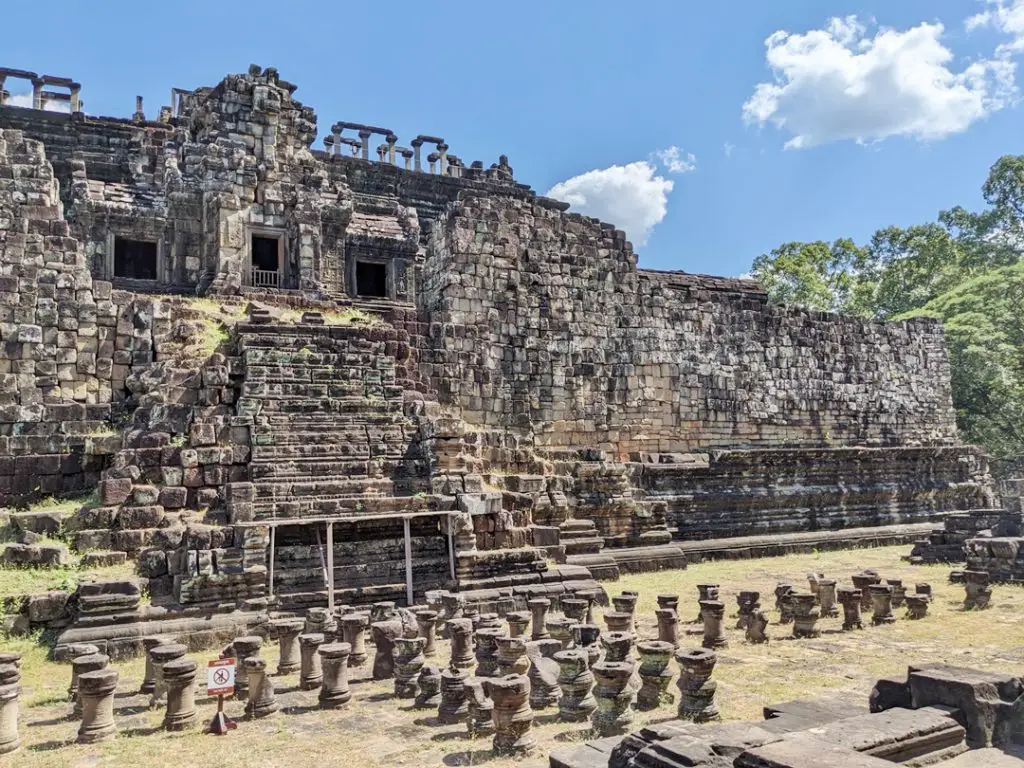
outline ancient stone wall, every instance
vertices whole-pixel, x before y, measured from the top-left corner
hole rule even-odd
[[[426,371],[436,391],[470,423],[533,433],[539,447],[597,446],[618,457],[729,446],[942,444],[956,439],[949,384],[949,367],[940,326],[932,321],[881,324],[768,304],[756,282],[636,270],[636,259],[622,232],[544,201],[467,195],[450,209],[443,226],[436,228],[424,263],[421,303],[430,321]]]

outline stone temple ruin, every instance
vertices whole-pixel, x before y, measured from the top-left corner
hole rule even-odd
[[[598,582],[626,570],[678,567],[705,548],[784,551],[792,539],[808,546],[916,539],[951,513],[997,505],[986,454],[957,440],[942,328],[928,319],[884,324],[772,305],[756,281],[641,269],[623,232],[543,197],[515,179],[508,161],[464,163],[439,136],[421,135],[404,142],[388,129],[343,121],[324,128],[276,70],[254,66],[211,87],[171,90],[171,103],[150,120],[139,99],[131,119],[84,114],[80,86],[72,80],[0,68],[0,503],[16,507],[37,498],[96,492],[94,500],[61,520],[24,513],[11,518],[18,531],[60,530],[93,559],[135,559],[140,580],[83,584],[72,605],[38,611],[33,622],[62,618],[61,645],[99,639],[131,645],[156,632],[239,634],[274,611],[286,615],[314,606],[450,598],[506,612],[525,609],[528,599],[603,593]],[[45,562],[46,547],[9,544],[7,561]],[[19,83],[33,87],[34,109],[3,104]],[[68,113],[41,109],[53,101],[68,102]]]

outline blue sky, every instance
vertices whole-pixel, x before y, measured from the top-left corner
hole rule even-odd
[[[173,87],[213,85],[227,72],[244,72],[250,62],[273,67],[299,87],[295,97],[316,109],[322,130],[338,119],[390,127],[403,140],[417,133],[440,134],[463,160],[490,163],[507,153],[517,178],[543,193],[552,189],[578,207],[626,227],[645,267],[734,275],[746,271],[755,256],[785,241],[851,236],[864,241],[877,227],[925,222],[950,205],[981,206],[980,188],[989,166],[1002,154],[1024,152],[1017,62],[1024,45],[1024,0],[733,0],[729,2],[562,0],[392,2],[180,2],[174,4],[71,1],[4,8],[4,25],[20,34],[3,34],[0,65],[78,79],[87,113],[130,116],[138,93],[153,117]]]

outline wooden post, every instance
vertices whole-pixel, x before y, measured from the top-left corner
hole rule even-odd
[[[327,563],[328,577],[327,581],[328,597],[328,607],[333,613],[334,605],[334,581],[333,522],[327,522]]]
[[[403,520],[404,534],[406,587],[407,605],[412,606],[414,602],[413,595],[413,583],[412,564],[410,518],[404,516]]]
[[[269,531],[269,556],[268,579],[268,595],[271,599],[274,594],[275,549],[276,537],[276,525],[271,525]]]

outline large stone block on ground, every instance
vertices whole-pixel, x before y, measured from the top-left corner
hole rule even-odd
[[[892,768],[893,762],[862,754],[846,747],[833,744],[802,734],[796,734],[775,742],[754,748],[745,752],[735,759],[734,764],[735,768]]]

